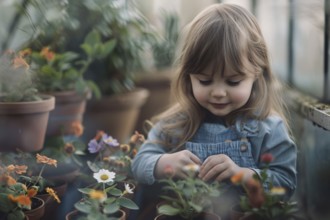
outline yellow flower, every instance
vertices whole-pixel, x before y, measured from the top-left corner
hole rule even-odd
[[[120,148],[124,153],[125,151],[125,153],[130,151],[130,146],[127,144],[122,144],[121,143]]]
[[[100,201],[101,202],[105,201],[106,197],[106,195],[103,191],[97,190],[92,190],[89,192],[89,196],[91,199],[95,199]]]
[[[61,202],[58,196],[55,191],[51,188],[47,187],[46,190],[47,193],[54,198],[54,199],[57,203],[61,203]]]
[[[270,191],[271,195],[284,195],[286,192],[285,188],[281,187],[272,187]]]
[[[43,155],[38,154],[36,155],[37,159],[37,163],[42,163],[50,165],[55,165],[53,166],[57,167],[57,160],[49,158]]]

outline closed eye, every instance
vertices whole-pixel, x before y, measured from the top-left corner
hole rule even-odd
[[[199,83],[202,85],[210,85],[212,82],[212,80],[199,80]]]
[[[229,86],[238,86],[240,84],[241,80],[237,81],[234,81],[228,80],[227,83]]]

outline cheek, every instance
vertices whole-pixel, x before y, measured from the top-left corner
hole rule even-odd
[[[202,87],[198,86],[193,86],[193,94],[195,98],[198,101],[196,102],[202,103],[206,101],[207,101],[207,92]]]
[[[244,89],[236,91],[233,93],[232,94],[231,98],[237,102],[243,103],[245,104],[248,100],[250,96],[251,92],[251,90],[247,90]]]

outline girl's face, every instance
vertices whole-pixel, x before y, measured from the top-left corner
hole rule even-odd
[[[209,111],[216,116],[223,117],[236,110],[240,108],[246,104],[251,94],[252,87],[255,77],[241,74],[233,73],[227,71],[223,74],[212,74],[211,70],[207,70],[197,74],[190,74],[190,77],[192,85],[193,94],[198,103],[203,107]]]

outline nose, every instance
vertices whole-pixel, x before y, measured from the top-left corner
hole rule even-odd
[[[211,96],[218,98],[223,97],[225,97],[227,94],[226,88],[222,86],[217,85],[219,86],[216,86],[212,89],[211,94]]]

